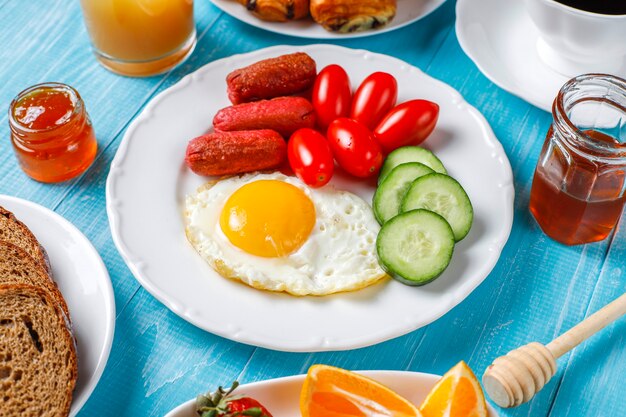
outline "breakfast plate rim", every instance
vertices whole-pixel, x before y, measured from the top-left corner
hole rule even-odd
[[[361,38],[379,35],[403,28],[419,21],[428,16],[440,8],[447,0],[430,0],[434,3],[430,10],[414,18],[396,25],[393,21],[385,27],[379,29],[343,34],[336,33],[327,31],[318,25],[320,30],[310,33],[305,30],[298,31],[297,29],[289,28],[284,29],[279,26],[283,22],[267,22],[257,18],[249,12],[241,5],[236,5],[242,8],[240,12],[233,12],[223,5],[231,0],[209,0],[212,4],[224,13],[241,22],[254,27],[274,33],[295,38],[319,40],[330,40],[353,39]],[[421,0],[412,0],[416,2]]]
[[[110,170],[106,183],[106,203],[109,222],[113,240],[120,254],[136,279],[146,290],[178,316],[200,328],[222,337],[242,343],[280,351],[297,352],[312,352],[348,350],[368,346],[401,336],[433,322],[441,317],[466,298],[489,274],[495,266],[511,232],[513,222],[514,190],[512,169],[505,152],[483,115],[475,108],[467,103],[458,91],[439,80],[424,73],[416,67],[397,58],[360,49],[353,49],[335,45],[323,44],[302,45],[304,46],[280,45],[234,55],[210,62],[184,77],[172,86],[156,95],[130,124],[111,163]],[[243,58],[254,59],[259,56],[276,55],[298,51],[308,52],[322,49],[358,56],[368,56],[395,62],[415,74],[427,77],[442,88],[456,105],[470,112],[485,134],[481,140],[486,140],[493,149],[492,156],[503,168],[504,176],[500,181],[500,186],[507,202],[507,211],[502,214],[506,226],[499,230],[497,241],[493,242],[488,258],[475,275],[483,276],[467,286],[467,291],[457,291],[451,294],[446,307],[424,319],[405,320],[392,331],[378,332],[370,332],[357,338],[339,341],[303,342],[288,344],[266,338],[262,341],[258,334],[229,331],[218,320],[210,326],[203,320],[198,320],[182,306],[171,301],[169,296],[141,271],[140,265],[144,260],[135,259],[121,236],[119,207],[121,203],[114,195],[114,184],[118,177],[123,175],[122,163],[126,157],[130,141],[141,124],[152,116],[154,110],[165,97],[190,83],[194,77],[202,77],[203,73],[217,66],[237,62]]]
[[[401,377],[414,378],[417,380],[428,380],[434,384],[443,376],[440,375],[421,372],[402,370],[355,370],[353,372],[375,380],[382,378],[403,378]],[[265,388],[266,386],[270,387],[275,384],[297,382],[304,381],[306,374],[299,374],[297,375],[287,376],[252,382],[240,385],[238,388],[239,392],[251,389]],[[191,409],[195,403],[195,399],[190,399],[170,410],[164,417],[182,417]],[[489,417],[498,417],[498,413],[490,403],[486,401]]]
[[[90,397],[95,389],[102,376],[110,355],[115,331],[115,322],[116,310],[114,293],[108,270],[100,255],[89,239],[74,225],[68,220],[54,211],[37,203],[21,198],[0,193],[0,204],[4,205],[6,201],[12,206],[22,206],[27,208],[43,218],[48,219],[52,222],[56,223],[73,235],[83,251],[88,254],[95,263],[94,264],[99,273],[92,276],[98,276],[98,283],[107,315],[106,320],[106,326],[103,330],[104,334],[104,343],[98,347],[98,356],[95,368],[90,370],[90,376],[78,398],[74,395],[70,409],[70,417],[76,416]],[[80,364],[80,354],[77,350],[77,356]],[[15,216],[22,220],[18,212]],[[55,276],[55,280],[59,281],[59,277]],[[73,316],[74,323],[77,317]]]

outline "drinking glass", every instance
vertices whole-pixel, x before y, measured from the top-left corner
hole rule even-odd
[[[116,73],[129,76],[149,76],[167,71],[185,60],[192,52],[196,42],[196,35],[193,12],[193,0],[81,0],[85,24],[91,39],[95,56],[104,67]]]

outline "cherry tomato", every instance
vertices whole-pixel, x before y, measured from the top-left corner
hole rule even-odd
[[[354,176],[364,178],[376,175],[380,168],[383,158],[381,149],[371,132],[362,124],[349,118],[340,118],[333,121],[329,126],[327,134],[328,141],[336,160],[343,169]]]
[[[435,103],[425,100],[413,100],[403,103],[392,109],[374,129],[374,134],[378,142],[386,153],[390,152],[400,147],[410,145],[417,145],[424,141],[431,133],[434,129],[438,119],[439,111],[439,106]]]
[[[289,163],[296,176],[308,185],[315,188],[320,187],[328,183],[332,176],[334,168],[334,163],[333,158],[329,144],[325,137],[320,133],[310,128],[301,128],[292,134],[288,142],[288,157]]]
[[[392,75],[384,72],[375,72],[367,77],[361,84],[357,90],[353,98],[350,118],[362,123],[371,130],[374,129],[384,116],[395,106],[397,98],[397,81]]]
[[[316,113],[318,124],[324,131],[332,121],[340,117],[348,117],[350,112],[350,108],[352,96],[349,78],[347,74],[343,68],[337,65],[329,65],[322,70],[318,75],[313,87],[312,100]]]

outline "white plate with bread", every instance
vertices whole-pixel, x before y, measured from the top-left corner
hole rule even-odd
[[[34,203],[14,197],[0,195],[0,381],[4,389],[2,408],[4,416],[38,415],[61,416],[75,416],[90,396],[102,374],[108,358],[113,338],[115,321],[115,305],[113,291],[107,270],[98,253],[86,237],[73,225],[55,212]]]
[[[280,0],[211,0],[213,4],[232,17],[256,27],[280,34],[303,38],[320,39],[341,39],[363,37],[384,33],[404,27],[425,17],[442,5],[446,0],[311,0],[298,0],[294,1]],[[285,21],[269,21],[264,19],[280,19]],[[310,14],[314,15],[319,23],[314,20]],[[396,15],[389,20],[393,11]],[[297,9],[305,10],[300,14]]]

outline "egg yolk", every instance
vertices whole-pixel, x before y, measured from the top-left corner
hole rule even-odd
[[[220,224],[222,230],[232,244],[250,254],[263,257],[281,257],[292,253],[302,246],[310,234],[315,224],[315,209],[313,203],[302,190],[290,184],[276,180],[259,180],[245,185],[240,188],[229,197],[221,213]]]

